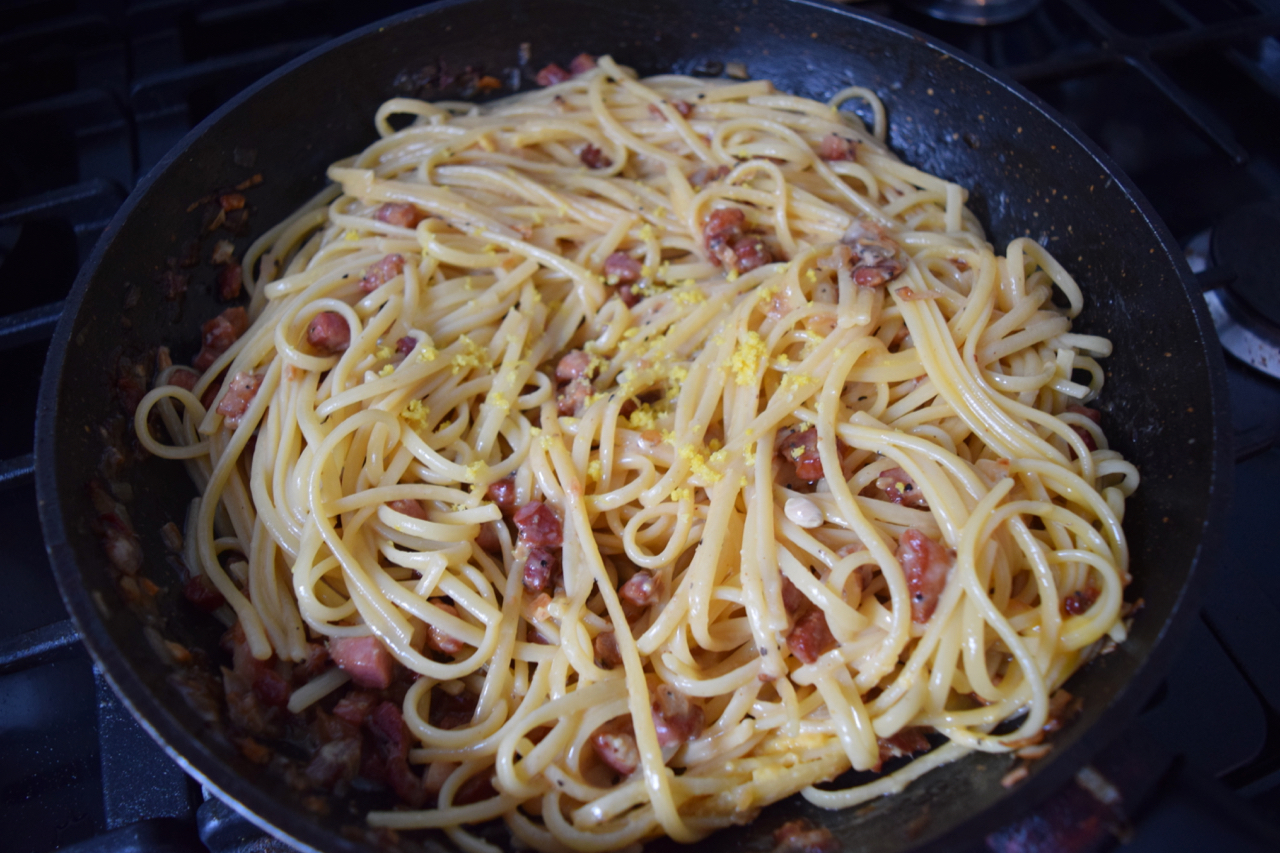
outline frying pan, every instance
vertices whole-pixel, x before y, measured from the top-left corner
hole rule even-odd
[[[634,9],[606,0],[465,0],[434,5],[352,33],[284,67],[226,104],[198,126],[142,181],[116,216],[79,276],[49,353],[37,420],[37,485],[46,541],[62,594],[89,648],[126,704],[178,762],[261,826],[305,849],[348,852],[373,848],[353,832],[367,803],[354,798],[332,803],[325,817],[306,810],[301,795],[249,762],[191,709],[166,680],[170,672],[145,639],[147,625],[218,662],[220,625],[188,604],[166,560],[157,530],[181,514],[193,491],[180,465],[139,455],[119,477],[132,486],[128,509],[145,551],[144,573],[162,589],[149,616],[126,606],[90,522],[96,516],[85,485],[99,470],[112,425],[123,416],[110,378],[118,362],[170,344],[176,360],[189,362],[198,344],[200,323],[224,308],[199,276],[182,300],[168,301],[155,281],[170,256],[203,226],[191,203],[260,172],[265,182],[249,192],[251,233],[261,233],[321,187],[325,166],[374,140],[372,114],[383,99],[397,94],[450,95],[447,78],[465,79],[468,66],[529,87],[531,71],[582,52],[607,53],[642,72],[716,73],[731,61],[793,93],[822,99],[853,82],[873,88],[888,106],[891,146],[906,162],[970,188],[971,205],[998,249],[1017,235],[1041,240],[1080,280],[1088,305],[1077,329],[1107,335],[1115,344],[1100,405],[1108,438],[1142,470],[1143,484],[1126,510],[1134,579],[1127,598],[1145,601],[1126,642],[1079,673],[1067,687],[1085,700],[1082,713],[1025,781],[1010,790],[999,784],[1013,758],[978,754],[933,772],[898,795],[842,812],[822,812],[795,798],[765,810],[754,823],[712,836],[719,850],[769,849],[771,829],[799,813],[831,828],[849,851],[951,850],[1018,816],[1073,774],[1121,730],[1159,681],[1209,565],[1221,549],[1231,462],[1221,357],[1203,303],[1172,239],[1127,178],[1091,143],[1029,94],[974,62],[912,31],[848,9],[799,0],[696,3],[651,0]],[[440,847],[429,838],[404,844]]]

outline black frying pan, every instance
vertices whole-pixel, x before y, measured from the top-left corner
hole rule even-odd
[[[249,192],[252,235],[277,222],[322,185],[325,165],[373,141],[372,115],[379,102],[394,94],[455,95],[469,84],[468,65],[509,80],[523,42],[533,51],[521,79],[551,60],[564,63],[578,52],[607,53],[643,72],[716,73],[729,60],[793,93],[820,98],[854,82],[876,89],[889,109],[892,148],[907,162],[971,188],[971,205],[997,247],[1024,233],[1042,241],[1078,276],[1089,302],[1078,329],[1106,334],[1117,345],[1100,405],[1112,444],[1140,466],[1144,483],[1126,512],[1135,579],[1127,597],[1146,600],[1127,643],[1078,674],[1068,688],[1085,699],[1084,711],[1023,783],[1008,791],[999,783],[1013,759],[979,754],[930,774],[901,794],[847,812],[823,813],[795,799],[766,810],[755,823],[712,837],[719,849],[768,849],[770,831],[798,811],[832,828],[848,850],[952,849],[1015,817],[1069,777],[1122,728],[1156,684],[1173,651],[1170,640],[1194,612],[1196,582],[1221,546],[1230,464],[1221,359],[1203,304],[1173,241],[1129,181],[1089,142],[1024,91],[921,35],[852,11],[805,1],[704,3],[652,0],[637,12],[604,0],[475,0],[440,4],[360,30],[288,65],[215,112],[162,161],[122,207],[79,276],[50,351],[37,422],[38,498],[51,560],[69,610],[121,698],[177,761],[271,831],[304,847],[337,851],[369,849],[350,833],[366,803],[337,802],[322,819],[303,808],[299,794],[249,763],[178,696],[143,633],[146,624],[218,661],[218,625],[184,601],[156,532],[165,521],[178,520],[193,491],[179,464],[139,457],[122,476],[134,487],[128,508],[147,554],[144,573],[163,589],[150,616],[125,605],[89,520],[95,516],[85,484],[99,471],[111,426],[122,414],[111,371],[165,343],[185,362],[198,346],[198,325],[223,307],[212,295],[211,271],[198,272],[183,300],[167,301],[156,277],[202,223],[190,203],[260,172],[266,181]]]

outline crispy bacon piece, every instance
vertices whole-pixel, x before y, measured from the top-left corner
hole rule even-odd
[[[801,818],[786,823],[773,832],[774,848],[773,853],[837,853],[842,847],[826,827],[815,827],[809,820]]]
[[[630,284],[623,284],[618,287],[617,294],[620,300],[629,308],[635,307],[643,298],[642,294]]]
[[[405,725],[399,709],[394,703],[383,701],[376,706],[365,720],[365,724],[382,744],[389,747],[392,753],[399,752],[402,747],[407,748],[410,742],[410,735]]]
[[[574,57],[570,62],[569,70],[574,76],[582,74],[594,69],[597,67],[596,58],[590,54],[583,52]]]
[[[287,704],[290,693],[289,684],[276,670],[272,660],[258,660],[252,653],[241,625],[237,622],[222,638],[223,645],[231,651],[233,658],[233,670],[223,670],[224,688],[232,721],[241,728],[255,735],[273,735],[281,714],[278,709]]]
[[[222,221],[216,227],[220,227],[230,233],[237,235],[243,235],[246,231],[249,212],[246,208],[237,210],[227,211],[222,214]]]
[[[436,626],[429,626],[426,643],[428,647],[435,651],[450,655],[455,654],[463,649],[466,643]],[[430,603],[439,609],[453,616],[459,615],[457,609],[451,605],[437,599],[431,599]]]
[[[842,242],[850,248],[856,261],[852,271],[854,281],[861,287],[875,287],[885,285],[898,277],[906,267],[895,257],[900,247],[897,242],[888,237],[882,228],[872,223],[857,221],[844,235]]]
[[[513,520],[519,532],[519,539],[530,546],[541,546],[560,547],[563,543],[562,523],[558,517],[547,505],[540,501],[530,501],[514,513]]]
[[[794,466],[797,479],[815,481],[825,476],[818,447],[817,429],[812,427],[805,430],[791,433],[782,439],[778,452],[784,460]],[[842,456],[848,451],[848,447],[837,438],[837,452]]]
[[[494,521],[481,524],[474,543],[485,552],[496,555],[501,553],[501,540],[497,532],[496,526],[501,522]]]
[[[885,285],[898,277],[903,271],[902,265],[894,259],[886,259],[873,266],[859,266],[854,269],[853,274],[854,281],[860,286],[872,288]]]
[[[536,76],[536,81],[539,86],[546,87],[570,80],[573,75],[555,63],[550,63],[539,71]]]
[[[252,689],[258,698],[268,705],[276,707],[285,707],[288,703],[291,692],[288,682],[278,673],[273,669],[263,668],[254,680]]]
[[[589,168],[594,169],[607,168],[612,165],[612,160],[598,147],[588,142],[579,152],[579,158],[582,163]]]
[[[230,720],[239,729],[259,735],[274,735],[278,729],[279,710],[263,702],[252,688],[252,683],[233,671],[223,668],[223,690]]]
[[[782,598],[785,612],[790,616],[797,614],[802,608],[810,603],[807,597],[784,575],[781,579],[782,591]]]
[[[453,696],[438,686],[432,689],[429,721],[432,726],[443,729],[452,730],[471,724],[479,698],[477,694],[464,690]]]
[[[1072,426],[1072,430],[1081,438],[1088,452],[1092,453],[1098,449],[1096,441],[1093,435],[1084,428],[1079,426]],[[1074,451],[1071,451],[1072,458],[1075,458]]]
[[[522,579],[525,589],[533,593],[542,592],[550,586],[559,568],[559,557],[556,551],[546,547],[534,546],[529,549]]]
[[[330,663],[327,647],[323,643],[307,642],[306,647],[306,657],[293,666],[292,677],[295,684],[303,684],[327,670]]]
[[[1063,603],[1063,608],[1066,613],[1072,615],[1081,615],[1088,611],[1100,596],[1100,591],[1092,585],[1088,585],[1083,588],[1075,591],[1064,598]]]
[[[119,404],[131,418],[148,389],[148,378],[151,370],[149,362],[131,360],[122,356],[118,361],[115,379],[115,388]]]
[[[577,378],[563,386],[557,397],[557,405],[559,414],[567,416],[574,416],[580,413],[587,401],[594,394],[594,388],[589,379]]]
[[[930,750],[930,746],[922,727],[909,726],[900,730],[889,738],[878,738],[879,758],[881,762],[894,758],[912,755]]]
[[[1096,424],[1101,424],[1102,416],[1100,411],[1089,407],[1077,404],[1071,404],[1066,407],[1066,411],[1082,415],[1089,418]]]
[[[363,725],[367,718],[379,701],[376,693],[358,690],[352,690],[343,695],[334,707],[333,715],[358,728]]]
[[[875,482],[875,488],[884,495],[885,499],[893,503],[915,508],[928,509],[927,501],[923,493],[910,476],[901,467],[894,467],[884,471]]]
[[[229,240],[223,239],[217,241],[210,257],[210,263],[217,265],[223,265],[233,260],[235,252],[235,243]]]
[[[623,662],[617,642],[616,633],[611,630],[598,633],[593,641],[594,658],[597,665],[605,669],[612,669],[623,664]]]
[[[100,540],[108,559],[115,568],[130,577],[136,575],[141,568],[143,560],[143,553],[137,537],[131,526],[117,512],[109,512],[98,515],[100,530]]]
[[[720,247],[728,244],[745,234],[745,213],[739,208],[730,207],[713,209],[708,215],[703,224],[703,236],[710,251],[715,255]]]
[[[156,276],[156,282],[160,284],[160,292],[168,302],[177,301],[180,296],[187,292],[187,288],[191,282],[191,276],[176,269],[167,269],[162,273]]]
[[[216,280],[218,298],[222,301],[229,301],[238,297],[241,293],[243,278],[241,264],[231,261],[220,268]]]
[[[377,752],[376,756],[371,756],[375,761],[366,761],[365,768],[375,773],[381,768],[381,777],[402,800],[413,808],[421,808],[427,798],[422,780],[408,765],[407,759],[410,742],[410,736],[399,709],[392,702],[383,702],[368,717],[366,723],[374,737]]]
[[[555,373],[561,388],[557,398],[559,412],[564,415],[574,415],[579,412],[587,400],[595,391],[591,381],[591,375],[594,371],[591,357],[585,352],[575,350],[568,353],[558,362]]]
[[[511,518],[519,532],[519,539],[528,549],[522,580],[526,589],[532,593],[542,592],[550,586],[559,570],[560,558],[557,549],[563,544],[563,528],[560,520],[550,508],[540,501],[533,501],[519,508]]]
[[[454,805],[465,805],[478,802],[496,797],[498,793],[493,784],[494,775],[490,773],[483,773],[473,776],[460,785],[452,800]]]
[[[238,192],[231,192],[220,195],[217,200],[220,208],[225,212],[243,209],[246,203],[246,199],[244,195]]]
[[[402,273],[405,261],[403,255],[394,252],[367,268],[359,286],[362,291],[367,293],[373,291]]]
[[[760,236],[746,233],[744,212],[738,208],[720,208],[712,211],[704,221],[703,234],[707,249],[713,261],[727,269],[741,274],[773,261],[772,255]]]
[[[729,166],[723,165],[713,167],[702,166],[692,172],[688,177],[691,186],[697,189],[701,189],[710,183],[721,179],[728,175],[731,170]]]
[[[944,294],[939,291],[926,290],[918,291],[911,287],[905,285],[897,289],[896,294],[898,298],[904,301],[918,301],[936,299],[941,298]]]
[[[665,747],[681,745],[699,736],[703,730],[704,712],[700,703],[667,684],[660,684],[654,691],[651,711],[660,746]]]
[[[327,741],[322,744],[304,771],[307,780],[316,788],[331,789],[340,782],[350,782],[360,772],[361,746],[358,730],[351,729],[350,734]],[[325,713],[319,709],[318,714]]]
[[[824,612],[819,608],[814,607],[805,610],[797,619],[793,627],[787,636],[787,644],[790,651],[801,661],[806,664],[814,663],[823,653],[835,647],[836,642],[829,629]]]
[[[215,611],[225,603],[225,599],[207,576],[201,573],[193,575],[185,582],[183,589],[184,597],[199,609],[209,613]]]
[[[642,265],[640,261],[621,251],[616,251],[607,258],[604,265],[605,280],[611,285],[628,284],[638,281],[642,276]]]
[[[676,111],[682,117],[687,119],[691,114],[693,110],[693,105],[686,101],[680,100],[667,101]],[[649,113],[656,118],[661,119],[665,118],[664,112],[655,104],[650,104],[648,108]]]
[[[905,572],[911,596],[913,622],[926,623],[934,612],[950,571],[954,563],[954,555],[951,551],[914,528],[908,528],[901,536],[896,555]]]
[[[307,328],[306,333],[307,342],[322,355],[332,355],[345,351],[350,343],[350,328],[342,315],[334,311],[326,311],[318,314],[312,319]]]
[[[219,378],[209,384],[201,396],[201,403],[207,411],[212,407],[216,399],[221,386],[221,377],[225,377],[225,371]]]
[[[242,306],[231,307],[202,325],[202,348],[194,360],[193,367],[202,372],[208,369],[249,327],[247,313]]]
[[[1042,729],[1043,733],[1052,733],[1060,730],[1079,714],[1083,706],[1083,697],[1075,697],[1066,690],[1060,689],[1050,697],[1050,705],[1048,718]]]
[[[599,758],[608,766],[622,776],[626,777],[633,773],[640,765],[640,754],[636,743],[630,718],[622,715],[600,726],[591,736],[592,747]]]
[[[848,138],[842,137],[834,133],[829,133],[820,142],[820,156],[826,161],[856,161],[857,145],[856,141]]]
[[[411,229],[415,228],[427,216],[411,204],[387,202],[381,205],[374,213],[374,219],[394,226]]]
[[[253,738],[233,736],[231,739],[243,756],[254,764],[263,765],[269,762],[273,754],[271,750]]]
[[[199,374],[192,370],[180,367],[169,374],[169,384],[183,388],[188,391],[192,391],[199,378]]]
[[[169,674],[166,680],[182,697],[193,711],[205,722],[214,726],[220,721],[222,704],[224,699],[223,686],[213,674],[203,667],[184,667]]]
[[[1101,425],[1101,411],[1077,404],[1073,404],[1066,407],[1065,411],[1085,416],[1097,424]],[[1085,427],[1072,426],[1072,430],[1081,437],[1087,449],[1092,452],[1098,449],[1094,436]]]
[[[657,601],[661,592],[661,580],[648,570],[639,570],[619,588],[619,595],[622,599],[640,607],[649,606]]]
[[[448,778],[457,767],[458,763],[438,760],[428,765],[424,779],[424,787],[429,800],[438,796]]]
[[[419,520],[428,520],[427,514],[421,503],[417,500],[411,499],[397,499],[387,503],[388,507],[397,512]]]
[[[392,682],[394,658],[375,636],[359,636],[357,637],[334,637],[329,640],[329,654],[338,667],[349,674],[353,682],[360,686],[379,690],[388,688]]]
[[[563,356],[557,364],[555,374],[557,379],[562,382],[569,382],[578,378],[590,378],[594,371],[591,356],[587,353],[580,350],[573,350]]]
[[[517,496],[517,492],[514,475],[512,475],[489,484],[486,494],[489,500],[499,507],[504,516],[509,516],[515,509]]]
[[[772,262],[773,258],[771,252],[759,236],[749,235],[735,241],[730,250],[721,250],[720,257],[725,266],[741,274]]]
[[[417,345],[417,339],[411,336],[403,336],[397,340],[395,348],[396,353],[403,356],[409,355]]]
[[[88,491],[95,510],[101,515],[114,514],[124,512],[124,507],[114,497],[103,480],[95,478],[87,484]]]
[[[817,430],[812,427],[806,430],[792,433],[783,440],[779,452],[784,460],[793,464],[797,478],[804,480],[817,480],[824,476],[818,445]]]
[[[265,378],[260,374],[251,374],[241,371],[230,382],[227,390],[217,405],[217,412],[224,416],[226,424],[234,429],[238,426]]]

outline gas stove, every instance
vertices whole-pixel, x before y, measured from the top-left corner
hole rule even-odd
[[[1238,462],[1229,544],[1172,671],[1128,732],[1101,750],[1092,767],[1034,812],[985,840],[991,851],[1102,850],[1126,840],[1129,852],[1280,849],[1280,671],[1271,658],[1280,645],[1280,563],[1270,546],[1280,498],[1280,289],[1276,285],[1280,189],[1280,2],[1269,0],[874,0],[858,7],[904,23],[971,53],[1027,86],[1089,135],[1132,177],[1185,247],[1229,354],[1228,378]],[[416,4],[385,1],[259,0],[252,2],[32,0],[6,5],[1,36],[0,157],[0,348],[10,382],[9,413],[0,423],[0,579],[10,594],[0,600],[0,822],[8,851],[236,851],[282,849],[185,776],[123,708],[81,645],[59,597],[40,538],[33,481],[32,432],[39,379],[47,345],[77,269],[136,180],[205,115],[255,79],[329,38]]]

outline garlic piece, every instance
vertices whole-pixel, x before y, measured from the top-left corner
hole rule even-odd
[[[787,518],[802,528],[814,528],[820,526],[823,522],[823,515],[818,506],[808,499],[801,497],[789,498],[784,507],[784,512]]]

